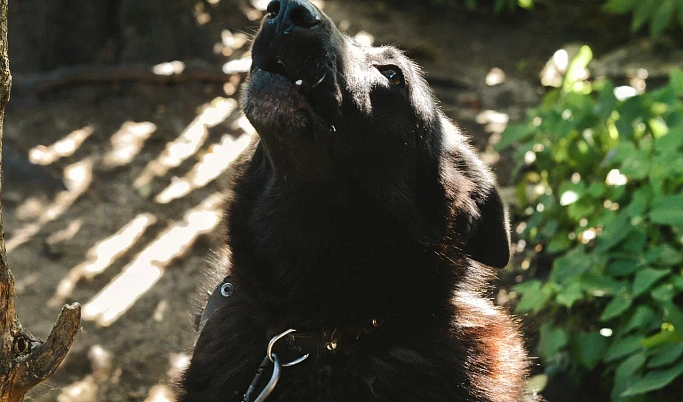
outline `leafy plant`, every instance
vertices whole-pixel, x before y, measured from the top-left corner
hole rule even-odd
[[[633,17],[631,25],[631,29],[635,32],[641,29],[645,23],[649,23],[650,27],[650,36],[654,37],[660,34],[670,25],[676,20],[681,27],[683,27],[683,0],[608,0],[603,8],[607,13],[620,14],[632,13]]]
[[[497,14],[504,11],[509,11],[514,9],[518,7],[526,9],[532,9],[534,0],[494,0],[493,4],[494,10]],[[432,0],[436,3],[449,3],[453,4],[462,1],[466,7],[470,10],[474,10],[478,8],[479,4],[482,0]]]
[[[598,372],[604,373],[605,392],[614,401],[646,401],[683,400],[683,229],[683,70],[674,71],[667,86],[640,95],[622,96],[629,88],[616,88],[608,81],[590,82],[581,80],[579,73],[591,60],[591,50],[585,46],[571,63],[562,87],[548,93],[539,107],[530,111],[525,122],[509,126],[503,133],[498,150],[516,143],[517,191],[520,207],[527,218],[520,228],[522,239],[553,258],[552,267],[547,278],[527,280],[514,288],[522,296],[517,306],[517,311],[543,315],[538,351],[548,371],[566,370],[579,378]]]

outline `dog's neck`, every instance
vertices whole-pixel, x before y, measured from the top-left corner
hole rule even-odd
[[[234,202],[252,206],[250,216],[231,217],[229,232],[241,234],[231,237],[233,272],[270,303],[295,304],[300,311],[307,311],[314,316],[339,316],[361,311],[370,319],[410,311],[416,315],[422,312],[409,309],[414,305],[426,306],[425,300],[434,299],[434,305],[441,305],[450,295],[459,271],[436,250],[422,243],[377,204],[359,194],[329,194],[322,188],[299,189],[295,197],[289,197],[286,191],[270,183],[248,183],[254,188],[241,193],[250,195]],[[375,311],[372,306],[390,306],[388,311]]]

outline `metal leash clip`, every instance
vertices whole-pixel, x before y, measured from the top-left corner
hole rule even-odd
[[[253,379],[243,397],[241,402],[250,402],[251,398],[255,391],[259,381],[263,373],[269,365],[273,364],[273,371],[270,379],[264,388],[253,402],[264,402],[274,389],[280,377],[282,367],[290,367],[300,363],[308,358],[310,354],[306,354],[294,360],[287,363],[281,364],[278,357],[272,350],[276,342],[287,335],[296,331],[295,329],[289,329],[277,335],[276,335],[269,341],[266,355],[259,367]]]

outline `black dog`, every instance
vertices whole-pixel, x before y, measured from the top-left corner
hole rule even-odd
[[[272,0],[252,49],[253,62],[242,102],[245,114],[261,136],[235,165],[225,221],[226,271],[230,272],[219,307],[210,302],[210,318],[201,332],[191,363],[181,382],[180,401],[253,401],[257,395],[271,392],[268,401],[518,401],[523,399],[527,360],[515,322],[481,295],[493,273],[490,267],[504,268],[510,256],[506,210],[494,186],[492,175],[467,144],[462,134],[443,115],[416,66],[394,47],[365,47],[342,35],[322,12],[304,0]],[[272,362],[267,356],[268,341],[291,328],[297,330],[274,342]],[[305,360],[288,368],[282,365],[306,356]],[[274,388],[265,382],[280,373]]]

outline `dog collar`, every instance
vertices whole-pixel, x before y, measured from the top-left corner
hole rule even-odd
[[[350,345],[364,337],[373,333],[384,324],[384,320],[374,319],[367,320],[359,325],[354,325],[341,327],[335,326],[329,326],[313,331],[305,331],[299,332],[293,331],[286,333],[282,339],[286,341],[279,344],[288,345],[289,352],[280,346],[280,357],[287,355],[291,356],[308,354],[316,358],[324,354],[334,354],[340,345]],[[205,325],[230,296],[237,290],[231,275],[229,273],[216,287],[210,295],[208,299],[196,328],[197,336],[200,335]],[[268,333],[272,335],[279,333],[281,328]]]

